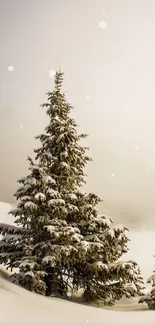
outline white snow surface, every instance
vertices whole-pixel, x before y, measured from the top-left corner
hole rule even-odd
[[[155,325],[155,312],[150,310],[122,311],[107,310],[100,308],[90,307],[54,298],[46,298],[27,291],[7,281],[0,277],[0,325],[49,325],[81,325],[85,324],[96,325],[134,325]],[[154,247],[155,239],[155,230],[149,231],[142,230],[140,231],[133,231],[128,234],[131,240],[129,246],[131,250],[128,254],[124,255],[123,260],[133,260],[137,261],[141,269],[145,282],[151,276],[154,268],[155,260],[153,256],[155,253]],[[14,225],[12,216],[6,214],[12,209],[11,205],[4,203],[0,203],[0,222]],[[133,304],[132,299],[122,302],[129,305]],[[135,301],[133,306],[135,306]]]
[[[86,324],[93,325],[133,325],[131,324],[140,325],[155,325],[154,311],[113,311],[92,307],[90,307],[54,298],[46,298],[29,292],[0,278],[0,325],[45,325],[82,325]]]

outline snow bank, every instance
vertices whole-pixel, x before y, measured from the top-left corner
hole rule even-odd
[[[93,325],[132,325],[132,324],[139,325],[153,325],[155,324],[153,311],[135,311],[125,312],[105,310],[93,307],[90,307],[53,298],[46,298],[29,292],[8,282],[0,277],[0,325],[45,325],[82,325],[86,324]]]
[[[135,231],[129,232],[130,243],[129,244],[130,252],[125,255],[125,259],[134,259],[139,265],[141,269],[142,275],[145,282],[150,277],[152,273],[155,268],[155,257],[154,259],[155,251],[155,230],[150,231],[148,230],[143,230],[139,231]]]
[[[8,213],[12,208],[11,204],[6,203],[2,202],[0,202],[0,221],[1,223],[5,223],[13,225],[14,221],[14,219],[12,215],[8,215]]]

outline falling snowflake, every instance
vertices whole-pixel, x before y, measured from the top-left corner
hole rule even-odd
[[[91,98],[88,96],[85,98],[88,100]]]
[[[55,28],[54,31],[57,32],[59,30]]]
[[[103,20],[99,22],[99,27],[103,29],[106,28],[106,22]]]
[[[116,176],[114,175],[116,174],[112,173],[112,177]]]
[[[54,77],[56,73],[57,72],[53,69],[51,70],[49,70],[49,75],[50,77]]]
[[[13,66],[9,66],[8,69],[8,71],[12,72],[13,70],[14,72],[14,67]]]
[[[20,126],[21,130],[23,127],[22,123]]]

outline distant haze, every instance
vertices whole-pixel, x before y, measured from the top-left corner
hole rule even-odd
[[[27,164],[26,157],[33,154],[33,148],[39,144],[34,140],[34,136],[43,131],[48,121],[44,111],[39,105],[46,100],[45,92],[53,89],[53,78],[49,76],[49,70],[61,69],[65,74],[64,89],[67,98],[71,101],[75,108],[73,114],[79,126],[79,131],[86,132],[89,136],[86,142],[90,149],[90,154],[93,159],[86,171],[88,175],[87,180],[86,190],[99,194],[104,201],[100,206],[100,211],[110,215],[116,220],[135,227],[144,224],[151,226],[155,224],[155,36],[155,1],[151,0],[83,0],[78,1],[66,0],[0,0],[0,7],[0,102],[0,201],[13,202],[13,194],[17,187],[16,180],[27,173]]]

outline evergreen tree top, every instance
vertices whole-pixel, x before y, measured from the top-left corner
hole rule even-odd
[[[47,92],[47,103],[40,105],[47,108],[46,114],[48,115],[50,120],[48,125],[45,129],[45,133],[35,137],[40,140],[41,144],[40,148],[34,150],[36,156],[36,160],[38,160],[45,165],[46,165],[51,176],[55,179],[58,184],[59,188],[60,188],[66,191],[76,190],[80,186],[82,186],[85,181],[84,169],[88,161],[92,161],[91,160],[86,153],[89,148],[82,145],[80,140],[88,136],[85,134],[78,134],[77,129],[77,125],[74,119],[70,117],[70,113],[73,108],[67,101],[63,92],[62,91],[63,73],[59,72],[56,72],[55,79],[55,87],[53,92]]]

